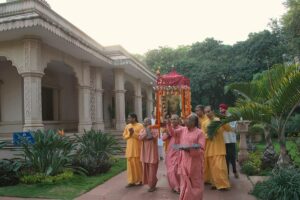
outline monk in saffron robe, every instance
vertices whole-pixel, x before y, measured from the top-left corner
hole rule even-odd
[[[168,148],[166,155],[166,160],[167,176],[169,184],[171,188],[174,192],[179,194],[180,192],[180,177],[178,173],[178,169],[180,152],[178,149],[174,148],[174,144],[175,146],[180,144],[180,140],[183,129],[183,127],[179,125],[180,121],[180,119],[178,115],[174,114],[171,117],[171,124],[168,124],[168,129],[170,140]]]
[[[167,154],[167,152],[169,145],[170,140],[170,136],[168,132],[167,124],[167,120],[164,120],[162,124],[161,123],[161,128],[162,138],[161,138],[163,141],[163,147],[165,155]]]
[[[197,128],[198,124],[198,117],[192,113],[186,120],[186,127],[183,128],[183,130],[179,149],[181,149],[180,153],[179,170],[180,178],[181,182],[180,187],[180,200],[202,200],[203,198],[204,185],[203,174],[204,155],[205,141],[205,137],[201,130]],[[196,148],[193,146],[199,146]]]
[[[141,152],[139,136],[140,131],[143,129],[143,125],[140,123],[138,123],[137,116],[136,114],[132,113],[128,115],[128,124],[125,128],[123,133],[123,137],[126,142],[126,155],[125,155],[127,159],[127,171],[128,185],[125,187],[131,187],[137,185],[135,184],[141,185],[142,183],[142,165],[140,161],[140,152]]]
[[[206,114],[205,113],[204,108],[206,108],[202,105],[197,105],[195,108],[195,112],[198,118],[199,122],[198,124],[200,129],[205,133],[203,134],[207,134],[207,130],[205,130],[205,125],[209,120]]]
[[[210,122],[210,121],[206,114],[205,113],[205,107],[202,105],[197,105],[195,108],[195,112],[197,115],[199,119],[199,124],[201,129],[204,134],[206,139],[206,143],[207,143],[208,137],[207,132],[207,128]],[[204,181],[205,183],[209,183],[213,182],[211,180],[210,170],[208,168],[208,161],[205,157],[204,159]],[[206,149],[205,150],[206,152]]]
[[[159,163],[158,154],[158,149],[157,140],[159,132],[158,129],[151,128],[151,119],[149,118],[145,118],[144,121],[144,129],[142,129],[139,135],[139,139],[141,142],[141,154],[140,159],[142,163],[143,169],[143,179],[142,177],[143,184],[148,184],[149,187],[148,192],[154,192],[156,188],[157,179],[158,161]]]
[[[226,151],[223,134],[226,129],[226,125],[224,125],[218,130],[216,134],[212,139],[208,139],[206,144],[205,157],[207,166],[206,170],[207,170],[211,177],[210,182],[212,185],[212,189],[224,190],[228,190],[230,187],[230,183],[229,183],[227,166],[226,161]],[[210,106],[206,107],[205,111],[210,121],[214,120],[218,120],[220,119],[216,118],[213,112]]]

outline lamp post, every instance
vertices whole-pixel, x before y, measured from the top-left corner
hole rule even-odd
[[[241,165],[248,157],[247,145],[246,138],[249,128],[250,121],[247,121],[241,120],[237,122],[237,130],[240,135],[240,141],[239,145],[238,160]]]

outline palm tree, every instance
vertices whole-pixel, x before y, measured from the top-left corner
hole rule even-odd
[[[263,124],[267,135],[270,130],[273,129],[279,134],[280,154],[277,163],[280,166],[289,165],[290,161],[286,148],[285,128],[288,120],[295,109],[300,103],[300,73],[295,65],[291,66],[277,65],[271,69],[263,73],[258,77],[249,83],[238,83],[230,85],[227,89],[232,89],[239,93],[243,98],[239,98],[236,103],[236,107],[233,108],[229,117],[223,119],[219,122],[214,122],[209,126],[208,133],[212,138],[217,129],[226,123],[239,120],[241,117],[245,120],[250,120],[250,121]]]

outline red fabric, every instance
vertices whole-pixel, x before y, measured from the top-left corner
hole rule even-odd
[[[174,70],[169,73],[164,75],[159,75],[157,79],[157,86],[190,86],[190,80],[184,76],[180,74],[179,74]]]
[[[227,105],[223,103],[222,102],[219,106],[219,108],[221,108],[227,110],[228,109],[228,105]]]

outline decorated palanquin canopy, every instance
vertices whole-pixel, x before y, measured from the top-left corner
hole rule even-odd
[[[165,119],[168,115],[174,114],[178,114],[182,118],[186,118],[191,112],[191,99],[190,80],[186,77],[178,73],[173,69],[170,73],[162,75],[161,76],[158,70],[157,74],[157,78],[155,90],[156,96],[156,121],[159,126],[161,121]]]
[[[172,86],[179,87],[190,87],[190,80],[184,76],[178,73],[174,70],[173,69],[170,73],[163,75],[158,74],[157,80],[156,85],[157,83],[157,87],[162,87],[160,88],[164,89],[164,87]]]

